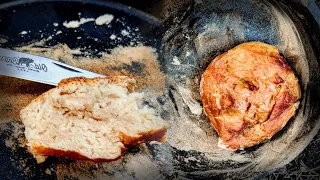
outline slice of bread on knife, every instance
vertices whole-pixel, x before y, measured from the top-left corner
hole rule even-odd
[[[20,112],[21,119],[25,127],[25,135],[28,142],[27,145],[29,150],[40,163],[44,161],[46,156],[56,156],[76,160],[107,161],[117,159],[127,147],[150,141],[155,141],[164,142],[167,125],[161,118],[157,116],[155,110],[142,104],[143,102],[144,93],[140,92],[134,92],[135,82],[134,80],[124,76],[114,76],[116,77],[96,78],[91,79],[80,77],[67,79],[60,82],[57,87],[46,92],[34,100]]]

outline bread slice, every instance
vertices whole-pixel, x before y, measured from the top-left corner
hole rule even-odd
[[[76,160],[107,161],[117,159],[127,147],[132,146],[149,141],[155,141],[164,142],[167,125],[160,117],[156,116],[156,112],[152,108],[142,105],[144,93],[140,92],[134,92],[135,80],[122,76],[98,78],[89,79],[81,77],[68,79],[61,81],[57,87],[46,92],[31,102],[28,106],[21,110],[20,114],[22,121],[25,126],[25,135],[28,142],[27,145],[29,150],[40,163],[44,161],[46,156],[56,156]]]

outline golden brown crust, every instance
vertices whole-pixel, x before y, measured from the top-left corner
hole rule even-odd
[[[38,145],[34,142],[32,145],[32,153],[37,155],[46,156],[51,156],[62,157],[73,160],[88,160],[96,162],[101,162],[112,161],[117,159],[121,157],[121,155],[117,157],[112,159],[98,158],[93,159],[89,158],[86,156],[74,151],[66,151]],[[164,142],[166,138],[165,136],[166,134],[166,128],[163,128],[158,130],[141,133],[138,137],[134,137],[128,136],[125,134],[121,132],[120,133],[121,140],[125,147],[130,147],[138,145],[146,142],[153,141]],[[128,148],[122,148],[121,150],[121,154],[127,149]]]
[[[110,159],[100,158],[91,159],[75,151],[66,151],[52,148],[39,145],[38,145],[34,143],[32,146],[33,148],[33,153],[37,155],[48,156],[62,157],[65,158],[72,160],[89,160],[95,162],[103,162],[112,161],[120,158],[121,156],[120,154],[118,157]],[[121,149],[121,155],[126,149],[127,148],[122,148],[124,149]]]
[[[108,76],[104,77],[89,78],[81,77],[74,77],[61,80],[58,85],[58,88],[60,88],[71,85],[72,84],[76,85],[77,84],[94,84],[101,80],[101,79],[105,79],[109,81],[107,82],[110,84],[116,84],[125,86],[128,88],[129,92],[131,92],[135,90],[135,80],[130,78],[126,76]]]
[[[222,144],[232,149],[238,149],[244,147],[249,147],[258,144],[264,140],[269,139],[277,132],[282,129],[287,122],[294,114],[298,106],[298,100],[300,97],[300,87],[292,69],[280,55],[279,51],[274,47],[270,45],[258,42],[244,43],[215,58],[207,68],[202,76],[200,88],[203,106],[206,113],[222,140]]]
[[[29,149],[29,151],[36,155],[47,156],[51,156],[62,157],[73,160],[88,160],[96,162],[101,162],[112,161],[117,159],[121,157],[121,155],[115,158],[110,159],[100,158],[91,159],[86,156],[74,151],[66,151],[52,148],[39,145],[35,143],[32,144],[32,148],[31,152]],[[166,134],[166,128],[163,128],[158,130],[142,133],[137,137],[132,137],[120,132],[120,137],[122,142],[125,146],[126,147],[121,149],[121,154],[129,147],[135,146],[146,142],[153,141],[164,142],[166,138],[165,136]]]
[[[132,137],[125,134],[121,132],[120,131],[121,142],[127,147],[134,146],[145,142],[152,141],[164,142],[166,138],[166,128],[163,128],[158,130],[152,131],[151,131],[143,133],[140,134],[139,137]]]

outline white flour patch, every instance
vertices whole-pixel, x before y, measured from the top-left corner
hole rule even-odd
[[[8,41],[8,40],[0,37],[0,42],[1,44],[9,42]]]
[[[175,56],[173,58],[173,62],[170,64],[177,65],[181,65],[181,63],[178,58],[179,57]]]
[[[202,113],[202,107],[199,102],[195,100],[192,96],[192,93],[190,89],[187,89],[183,87],[179,86],[178,85],[178,90],[180,94],[181,94],[184,101],[186,103],[190,110],[192,114],[199,115],[203,114]]]
[[[27,31],[23,31],[18,34],[25,35],[29,33]]]
[[[99,16],[95,21],[96,25],[102,26],[100,25],[106,25],[110,23],[111,23],[111,22],[114,18],[114,16],[110,14],[104,14],[106,15]]]
[[[82,18],[78,21],[79,20],[68,21],[70,22],[64,22],[63,25],[64,26],[67,28],[77,28],[81,25],[86,23],[89,22],[95,21],[95,19],[93,18]]]
[[[126,30],[122,30],[121,33],[123,36],[128,36],[130,33],[127,31]]]
[[[109,38],[112,40],[116,39],[118,37],[116,35],[112,34]]]

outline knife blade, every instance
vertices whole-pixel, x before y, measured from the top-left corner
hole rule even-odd
[[[73,77],[79,77],[81,76],[89,78],[98,77],[104,77],[104,75],[99,74],[88,71],[65,64],[48,58],[43,57],[15,51],[2,48],[0,48],[0,74],[3,75],[19,78],[38,82],[57,86],[59,82],[63,79]]]

